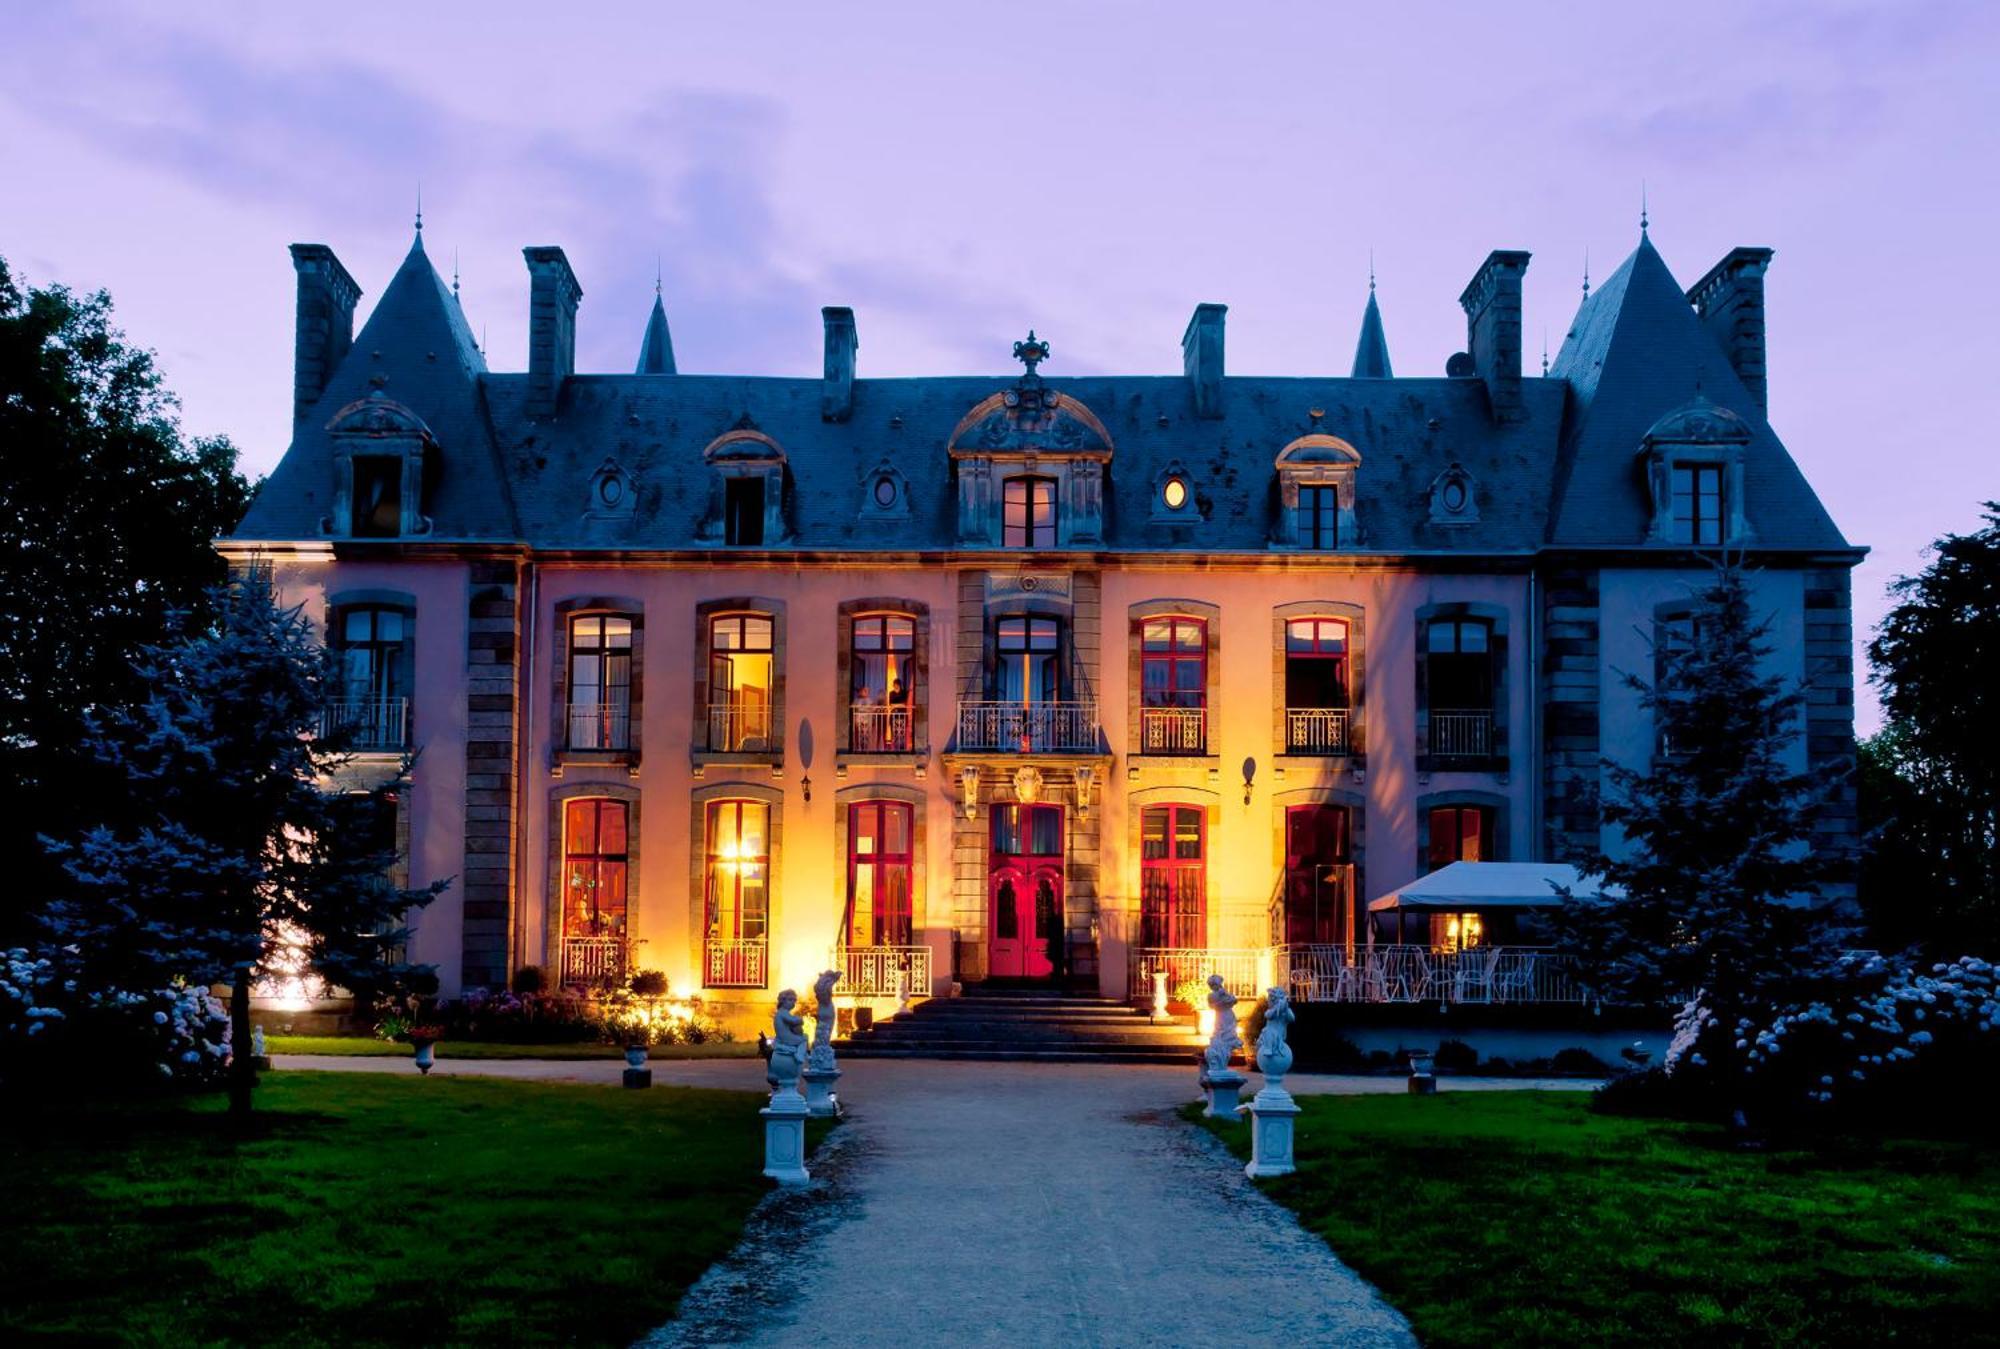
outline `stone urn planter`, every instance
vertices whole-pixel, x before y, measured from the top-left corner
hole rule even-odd
[[[633,1044],[626,1047],[624,1052],[627,1065],[631,1068],[636,1069],[645,1067],[648,1059],[648,1047],[643,1044]]]
[[[413,1060],[421,1074],[427,1075],[434,1065],[434,1042],[426,1039],[413,1039],[412,1043],[414,1051]]]

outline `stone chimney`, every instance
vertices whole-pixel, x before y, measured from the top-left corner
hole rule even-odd
[[[297,278],[294,388],[295,420],[303,420],[311,406],[315,404],[352,344],[354,312],[361,290],[327,245],[294,243],[290,248]]]
[[[1494,250],[1459,297],[1468,322],[1468,351],[1475,373],[1486,385],[1494,421],[1513,422],[1522,417],[1522,280],[1531,255],[1523,251]]]
[[[1224,375],[1224,323],[1228,306],[1216,303],[1202,303],[1197,305],[1183,336],[1184,371],[1196,417],[1213,419],[1222,416],[1222,382]]]
[[[1766,326],[1763,278],[1775,251],[1765,247],[1736,247],[1686,293],[1702,323],[1718,343],[1738,378],[1750,392],[1760,412],[1767,412]]]
[[[853,311],[846,307],[823,307],[822,312],[824,331],[824,358],[821,413],[824,421],[845,423],[852,414],[858,337]]]
[[[529,337],[529,393],[526,410],[531,417],[553,417],[565,379],[575,371],[575,316],[583,292],[560,246],[534,246],[523,249],[531,279],[531,303]]]

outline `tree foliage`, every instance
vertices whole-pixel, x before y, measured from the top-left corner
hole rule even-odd
[[[2000,735],[2000,503],[1988,502],[1982,529],[1937,540],[1929,567],[1890,586],[1898,602],[1879,627],[1869,651],[1888,726],[1862,747],[1861,802],[1864,823],[1872,828],[1874,852],[1863,873],[1863,897],[1872,930],[1884,946],[1916,945],[1940,957],[1967,951],[2000,955]]]
[[[79,798],[101,796],[104,785],[81,743],[86,715],[141,696],[131,658],[142,645],[162,639],[169,612],[198,609],[224,572],[211,541],[236,526],[250,494],[227,440],[186,440],[150,354],[131,347],[112,321],[111,299],[102,292],[80,296],[60,286],[23,289],[0,259],[0,557],[0,784],[0,847],[16,868],[9,887],[17,902],[0,910],[0,930],[22,928],[19,896],[36,897],[54,877],[37,870],[36,835],[64,829]]]
[[[1829,783],[1792,765],[1804,712],[1801,692],[1768,669],[1768,623],[1753,615],[1749,583],[1739,567],[1724,567],[1705,589],[1683,638],[1660,649],[1657,683],[1626,676],[1655,723],[1660,749],[1643,769],[1607,761],[1604,818],[1622,833],[1626,846],[1591,858],[1585,868],[1602,876],[1610,898],[1569,897],[1559,920],[1568,941],[1599,951],[1594,979],[1607,1000],[1648,1004],[1693,997],[1720,1026],[1732,1026],[1789,997],[1833,965],[1843,935],[1815,896],[1834,859],[1815,849],[1812,825]]]
[[[407,940],[406,915],[445,887],[407,890],[392,881],[394,785],[350,792],[339,785],[349,763],[336,739],[315,738],[332,671],[300,609],[277,608],[265,583],[250,579],[218,590],[210,599],[211,621],[183,627],[165,644],[143,648],[135,667],[146,693],[140,702],[92,717],[90,745],[97,758],[129,784],[130,802],[114,818],[54,847],[73,880],[73,896],[53,906],[52,921],[60,942],[75,949],[84,987],[144,988],[174,981],[230,984],[237,1045],[247,1042],[249,992],[258,976],[306,969],[351,989],[411,973],[391,959]],[[248,1108],[247,1061],[231,1087]]]

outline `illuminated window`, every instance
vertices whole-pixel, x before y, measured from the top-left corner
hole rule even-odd
[[[997,665],[994,693],[996,701],[1023,704],[1058,702],[1061,698],[1060,671],[1061,624],[1056,618],[1030,617],[1002,617],[995,621],[995,645]]]
[[[850,690],[851,748],[856,752],[908,752],[913,742],[912,712],[917,674],[914,657],[915,619],[903,614],[863,614],[852,619],[850,652],[851,686]]]
[[[773,619],[767,614],[725,614],[711,618],[707,749],[716,752],[763,752],[775,744],[772,718],[774,691]]]
[[[1142,748],[1145,753],[1203,753],[1206,742],[1207,625],[1203,620],[1183,617],[1163,617],[1141,620],[1141,714]]]
[[[713,987],[761,987],[765,982],[765,949],[768,937],[769,895],[769,807],[759,801],[727,800],[707,804],[704,897],[705,901],[706,985]]]
[[[583,797],[566,802],[563,846],[564,904],[563,923],[565,938],[621,938],[626,931],[628,852],[628,805],[620,801]]]
[[[568,747],[577,750],[622,750],[630,748],[630,711],[633,623],[628,615],[587,615],[571,618],[570,631]]]
[[[1056,484],[1054,479],[1042,477],[1017,477],[1007,479],[1003,486],[1003,547],[1052,548],[1056,543]]]
[[[1189,495],[1187,482],[1179,477],[1171,477],[1166,482],[1162,490],[1162,500],[1167,509],[1175,511],[1181,510],[1187,503]]]
[[[848,898],[850,944],[856,946],[891,946],[912,944],[912,807],[904,803],[872,801],[857,803],[849,808]]]
[[[1141,810],[1141,946],[1197,949],[1206,947],[1205,904],[1205,811],[1197,805],[1147,806]]]

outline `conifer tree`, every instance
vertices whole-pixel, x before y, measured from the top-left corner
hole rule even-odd
[[[1700,1050],[1711,1072],[1734,1100],[1747,1062],[1735,1029],[1824,975],[1839,953],[1843,931],[1817,888],[1838,860],[1815,849],[1813,821],[1829,784],[1792,763],[1803,720],[1803,696],[1790,680],[1768,672],[1769,624],[1753,615],[1751,589],[1740,567],[1728,564],[1700,593],[1691,619],[1657,650],[1656,682],[1626,675],[1657,730],[1656,752],[1643,768],[1607,761],[1604,819],[1623,835],[1624,847],[1601,852],[1584,866],[1601,877],[1610,895],[1601,899],[1569,896],[1558,921],[1566,937],[1602,953],[1593,977],[1606,1000],[1636,1006],[1689,998],[1707,1027]]]
[[[306,969],[347,988],[410,973],[388,959],[407,941],[406,916],[441,892],[446,882],[411,891],[392,881],[393,847],[380,824],[394,805],[392,783],[361,794],[340,790],[333,779],[348,760],[337,738],[319,735],[330,667],[300,608],[278,609],[266,583],[247,578],[221,588],[210,598],[211,622],[144,650],[136,663],[145,699],[94,719],[91,742],[97,757],[128,780],[132,799],[107,817],[133,824],[100,825],[55,848],[75,884],[73,896],[55,907],[50,920],[59,941],[76,949],[85,988],[159,987],[176,979],[229,986],[232,1034],[231,1111],[247,1112],[254,1078],[247,1051],[251,986],[263,974]]]

